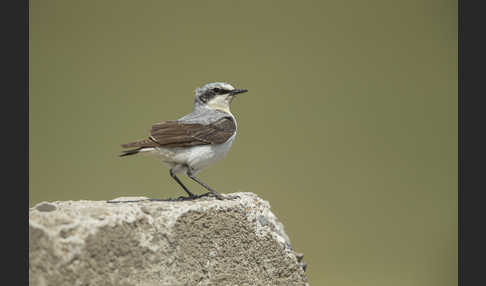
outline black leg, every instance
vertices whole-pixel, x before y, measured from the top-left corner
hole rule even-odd
[[[190,168],[187,168],[187,175],[193,180],[202,186],[215,196],[215,197],[220,200],[229,199],[233,199],[237,197],[228,196],[230,197],[225,197],[220,194],[204,183],[192,174],[192,172]]]
[[[179,179],[174,173],[172,169],[170,169],[170,173],[169,171],[171,177],[182,187],[189,196],[189,197],[193,198],[191,197],[195,197],[197,196],[192,193],[192,191],[191,193],[188,189]]]

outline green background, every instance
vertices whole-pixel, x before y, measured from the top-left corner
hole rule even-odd
[[[119,158],[120,144],[147,136],[151,123],[175,119],[191,111],[195,88],[208,82],[225,81],[250,91],[233,102],[232,110],[238,120],[239,134],[226,159],[200,173],[200,178],[220,192],[254,192],[271,203],[272,210],[283,223],[296,251],[304,253],[308,267],[307,274],[311,285],[457,285],[457,68],[457,2],[451,0],[361,1],[72,1],[30,0],[30,206],[42,201],[67,200],[104,200],[122,196],[175,197],[184,193],[168,175],[168,169],[153,158],[139,157]],[[197,193],[204,190],[184,176],[183,181]]]

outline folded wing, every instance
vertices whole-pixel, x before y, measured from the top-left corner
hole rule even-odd
[[[193,123],[189,124],[177,121],[166,121],[152,125],[149,138],[126,144],[120,145],[125,148],[130,148],[137,147],[141,148],[148,147],[166,147],[170,148],[179,147],[186,147],[202,145],[221,144],[225,142],[233,135],[236,130],[236,125],[232,117],[224,117],[210,124],[202,125],[204,124]]]

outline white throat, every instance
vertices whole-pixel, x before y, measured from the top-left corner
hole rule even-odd
[[[224,96],[217,96],[211,99],[207,104],[207,106],[211,109],[220,110],[225,112],[231,114],[230,107],[230,100],[228,97],[228,95]]]

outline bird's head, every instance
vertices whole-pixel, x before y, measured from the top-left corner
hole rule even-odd
[[[201,87],[196,89],[195,106],[203,106],[210,109],[221,110],[230,113],[230,105],[235,96],[248,91],[247,89],[236,89],[231,85],[227,83],[221,82],[215,82],[213,83],[209,83]]]

